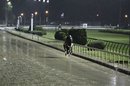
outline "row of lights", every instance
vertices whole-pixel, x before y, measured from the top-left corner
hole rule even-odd
[[[45,3],[49,3],[49,0],[33,0],[36,1]],[[33,16],[35,15],[36,17],[38,14],[38,12],[36,10],[35,12],[30,15]],[[21,13],[20,16],[17,16],[20,18],[25,15],[23,14],[25,13]],[[48,15],[49,11],[47,10],[46,9],[45,14]],[[10,4],[12,2],[9,2],[9,0],[6,1]]]
[[[33,0],[36,1],[41,2],[49,4],[50,1],[48,0]],[[48,15],[49,11],[47,10],[46,9],[45,14]],[[36,12],[34,12],[35,15],[39,15],[38,14],[37,10]],[[33,14],[33,13],[32,12],[32,14]]]
[[[46,3],[44,2],[49,3],[49,0],[33,0],[36,1],[41,2]]]
[[[5,0],[7,1],[7,5],[11,8],[13,7],[11,2],[9,1],[11,0]]]
[[[33,18],[34,14],[36,17],[38,14],[37,10],[36,12],[32,13],[31,15]],[[19,17],[18,15],[19,20],[20,18],[21,20],[24,15],[24,13],[21,13]],[[49,12],[47,11],[45,11],[45,12],[47,16]]]
[[[128,18],[128,15],[126,14],[123,16],[126,18]],[[97,14],[96,17],[97,15],[97,17],[101,15]]]
[[[5,0],[5,7],[6,5],[5,14],[5,24],[8,25],[8,12],[10,8],[12,10],[13,7],[11,1],[9,0]]]
[[[48,3],[48,5],[50,1],[48,0],[33,0],[36,1],[46,3]],[[45,14],[48,14],[49,13],[47,9],[45,12]],[[39,13],[35,12],[36,15]]]
[[[46,3],[44,2],[49,3],[49,0],[33,0],[35,1],[42,2]],[[38,13],[37,11],[31,14],[32,15],[36,15],[34,16],[38,15]],[[49,11],[47,10],[46,9],[45,14],[48,15]],[[24,16],[24,13],[21,13],[20,16]]]
[[[31,14],[38,15],[38,12],[37,11]],[[45,14],[48,15],[49,11],[47,10],[46,9]],[[24,16],[24,13],[21,13],[20,16]]]

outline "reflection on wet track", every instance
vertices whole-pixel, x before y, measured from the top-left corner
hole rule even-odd
[[[63,52],[47,47],[43,45],[32,42],[15,36],[13,36],[3,31],[0,31],[0,86],[129,86],[130,84],[130,76],[117,72],[105,67],[96,64],[79,58],[74,56],[66,57]]]

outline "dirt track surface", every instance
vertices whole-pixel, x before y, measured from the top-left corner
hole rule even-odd
[[[130,84],[130,76],[128,76],[124,74],[116,72],[110,69],[82,59],[74,56],[65,57],[63,52],[35,43],[16,37],[6,33],[7,32],[0,31],[0,86],[129,86]]]

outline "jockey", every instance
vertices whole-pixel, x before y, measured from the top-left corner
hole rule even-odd
[[[72,53],[73,39],[71,35],[68,35],[64,43],[64,50],[67,51],[67,55],[69,53]],[[69,49],[71,49],[71,52],[69,52]]]

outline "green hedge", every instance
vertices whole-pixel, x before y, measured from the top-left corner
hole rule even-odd
[[[66,36],[66,33],[62,31],[57,31],[55,34],[55,39],[61,40],[65,40]]]
[[[69,34],[71,34],[73,38],[74,43],[81,44],[82,45],[86,45],[87,41],[87,36],[86,29],[70,29],[69,32]]]
[[[86,30],[84,29],[69,29],[71,30],[65,29],[64,29],[57,31],[55,34],[55,39],[62,40],[64,40],[68,34],[72,35],[73,39],[73,42],[78,44],[85,45],[87,42],[87,37]]]
[[[95,41],[91,42],[86,46],[99,49],[104,49],[105,47],[105,46],[104,42],[100,41]]]
[[[23,28],[16,29],[15,27],[16,32],[17,31],[21,31],[22,32],[29,33],[29,31]]]
[[[15,27],[15,30],[27,33],[30,33],[35,34],[40,36],[45,35],[47,34],[46,30],[42,29],[42,27],[36,27],[32,28],[35,30],[31,31],[30,30],[30,26],[28,30],[27,30],[23,28],[16,29]]]

